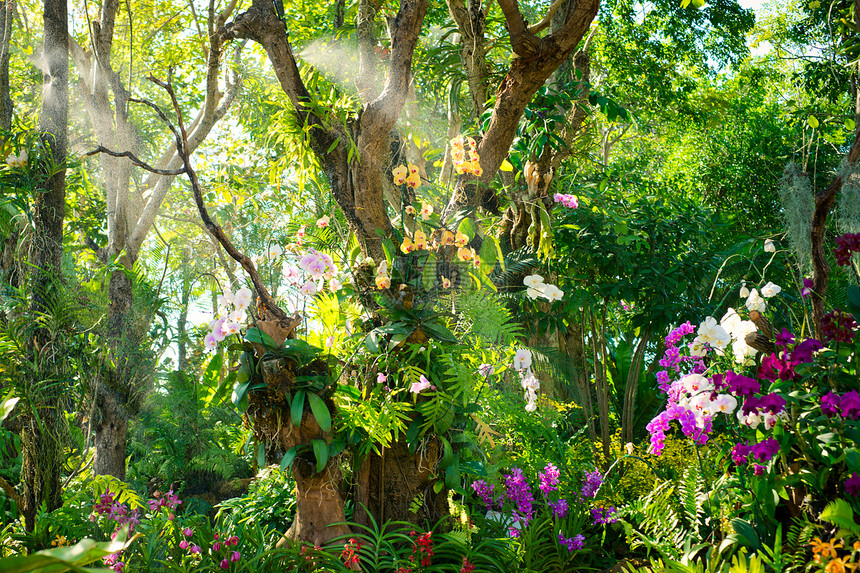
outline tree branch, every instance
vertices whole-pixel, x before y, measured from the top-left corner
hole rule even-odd
[[[97,148],[84,154],[84,157],[91,156],[99,153],[103,153],[115,157],[125,157],[130,159],[133,164],[155,174],[175,176],[185,173],[184,169],[173,170],[159,169],[151,166],[142,160],[138,158],[130,151],[120,152],[116,152],[99,145]]]
[[[815,196],[815,209],[812,220],[811,229],[811,250],[814,273],[814,284],[812,298],[812,304],[814,324],[817,337],[821,338],[821,323],[824,316],[824,298],[828,284],[830,269],[825,257],[824,242],[827,218],[835,200],[837,193],[842,190],[844,169],[834,177],[829,185]],[[860,155],[860,129],[856,129],[854,140],[845,160],[848,166],[856,164]]]
[[[555,0],[542,20],[537,24],[528,27],[528,31],[532,34],[536,34],[550,26],[553,17],[560,6],[570,0]]]
[[[517,0],[498,0],[499,5],[505,17],[506,23],[510,38],[510,42],[514,53],[523,58],[530,58],[540,53],[542,46],[542,42],[530,31],[521,12],[520,12]]]
[[[190,164],[187,135],[183,122],[181,109],[171,84],[150,76],[149,80],[166,90],[170,97],[177,117],[178,129],[168,120],[157,106],[148,102],[151,107],[157,110],[176,138],[176,147],[190,181],[195,202],[202,220],[208,232],[218,240],[228,254],[242,266],[249,276],[264,307],[279,321],[288,322],[289,318],[283,310],[278,307],[259,275],[253,261],[234,246],[221,227],[211,217],[203,200],[202,188],[196,172]]]

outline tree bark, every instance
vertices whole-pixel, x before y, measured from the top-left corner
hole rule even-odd
[[[13,19],[13,5],[11,0],[6,0],[0,7],[0,129],[7,131],[11,130],[12,121],[13,103],[11,98],[9,76],[10,47]]]
[[[121,399],[113,389],[107,388],[98,396],[98,412],[99,420],[93,429],[95,452],[93,466],[93,470],[96,475],[110,475],[124,481],[126,474],[125,462],[128,425],[128,417]]]
[[[822,320],[825,314],[824,299],[828,284],[830,268],[826,260],[824,245],[827,218],[834,203],[837,194],[842,189],[843,179],[841,175],[837,174],[826,188],[815,196],[815,206],[811,228],[811,246],[814,275],[814,284],[812,298],[812,304],[814,327],[816,336],[821,339],[821,328]],[[855,130],[855,137],[845,161],[853,166],[860,158],[860,124]]]
[[[32,277],[32,292],[31,313],[52,313],[56,300],[56,290],[61,277],[63,226],[65,211],[65,165],[67,148],[68,94],[68,59],[67,4],[65,0],[45,0],[43,7],[44,33],[44,60],[42,110],[40,116],[41,143],[48,149],[47,158],[53,165],[54,174],[48,179],[45,188],[35,193],[33,223],[33,243],[30,258]],[[44,502],[49,512],[62,505],[60,477],[63,455],[60,431],[64,421],[61,402],[63,382],[53,379],[51,370],[55,362],[50,356],[52,349],[51,334],[44,327],[36,329],[31,349],[40,366],[40,375],[46,379],[28,381],[32,388],[33,401],[22,432],[22,471],[25,529],[33,532],[37,512]]]

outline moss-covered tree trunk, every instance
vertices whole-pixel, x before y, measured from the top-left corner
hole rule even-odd
[[[65,164],[67,149],[68,90],[68,49],[67,4],[65,0],[44,0],[44,16],[43,93],[40,127],[42,142],[48,151],[45,160],[60,168],[55,170],[43,189],[36,190],[34,202],[33,241],[30,257],[32,280],[32,301],[30,309],[34,316],[52,313],[57,302],[56,293],[61,276],[63,225],[65,210]],[[38,379],[28,380],[30,405],[22,428],[22,473],[25,528],[33,532],[37,512],[43,503],[50,512],[62,505],[60,478],[63,458],[62,429],[64,423],[62,403],[64,381],[52,368],[64,359],[53,355],[52,337],[45,327],[36,328],[30,349],[38,365]]]

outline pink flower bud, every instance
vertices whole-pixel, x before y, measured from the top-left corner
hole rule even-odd
[[[193,534],[193,530],[190,528],[186,528],[183,530],[183,534],[187,537],[191,537]]]
[[[231,561],[235,562],[239,560],[241,556],[241,554],[237,551],[236,551],[232,553],[231,558],[230,556]]]
[[[188,548],[189,544],[188,541],[183,539],[179,544],[180,548],[184,550]]]
[[[216,552],[220,551],[221,547],[222,547],[220,542],[215,542],[213,545],[212,549],[215,553]]]
[[[228,569],[229,567],[229,562],[226,558],[221,561],[220,566],[223,569]]]

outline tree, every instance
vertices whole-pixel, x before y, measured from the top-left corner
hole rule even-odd
[[[142,347],[149,321],[133,321],[134,290],[131,273],[147,235],[154,225],[159,210],[182,163],[174,146],[168,145],[157,154],[158,159],[143,187],[145,200],[141,201],[131,186],[133,165],[126,159],[130,157],[138,164],[142,139],[141,128],[135,125],[130,106],[135,101],[120,73],[114,70],[114,35],[120,4],[119,0],[104,0],[99,11],[100,19],[93,23],[91,33],[92,45],[88,51],[73,40],[71,47],[87,112],[98,143],[99,159],[106,201],[107,245],[101,248],[91,237],[87,237],[89,244],[96,249],[103,263],[115,263],[119,265],[110,275],[108,290],[110,305],[106,335],[111,352],[110,361],[115,365],[90,388],[97,407],[98,420],[94,429],[95,458],[94,472],[124,479],[128,422],[138,409],[146,391],[148,375],[141,375],[142,361],[149,349]],[[223,52],[221,39],[214,31],[222,26],[235,8],[236,2],[229,2],[222,12],[217,12],[214,4],[210,4],[206,21],[209,43],[203,51],[206,60],[204,101],[191,125],[188,140],[191,153],[207,138],[216,122],[226,114],[242,85],[235,68],[221,91],[219,80]],[[237,45],[234,67],[238,63],[241,46]]]
[[[44,35],[43,57],[45,64],[43,75],[43,97],[40,118],[41,144],[45,151],[44,168],[48,173],[45,189],[35,190],[33,243],[29,261],[32,267],[32,299],[30,310],[35,316],[51,314],[56,302],[56,291],[62,275],[61,266],[65,209],[65,164],[67,157],[68,88],[68,46],[67,3],[63,0],[45,0],[43,9]],[[63,422],[63,410],[60,404],[63,393],[63,383],[42,384],[42,379],[31,379],[29,384],[40,387],[38,402],[32,403],[24,421],[22,436],[23,511],[27,529],[33,531],[36,513],[44,503],[49,511],[62,505],[60,477],[61,466],[56,461],[62,458],[62,444],[57,433]],[[52,339],[45,327],[36,330],[29,351],[37,356],[51,352]],[[50,380],[50,372],[38,373]],[[39,362],[50,366],[55,361]]]

